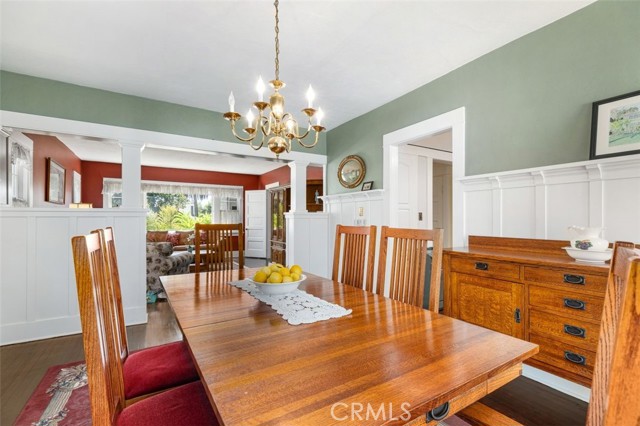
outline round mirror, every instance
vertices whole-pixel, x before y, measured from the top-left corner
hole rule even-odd
[[[341,185],[347,188],[353,188],[359,185],[364,179],[366,171],[365,163],[359,156],[351,155],[343,159],[339,166],[337,176],[338,174],[338,179]]]

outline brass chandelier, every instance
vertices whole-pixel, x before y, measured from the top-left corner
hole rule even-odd
[[[234,136],[241,141],[246,142],[255,150],[261,149],[267,139],[267,146],[278,158],[282,152],[290,152],[292,139],[296,139],[304,148],[312,148],[317,144],[320,134],[325,128],[321,124],[324,115],[321,107],[317,110],[313,108],[313,102],[315,95],[310,85],[307,94],[308,106],[301,111],[307,116],[308,124],[306,131],[301,135],[297,120],[289,113],[284,111],[285,103],[284,97],[279,91],[285,87],[285,83],[279,79],[279,16],[278,12],[279,0],[275,0],[275,79],[268,82],[274,91],[269,98],[269,102],[264,102],[265,84],[260,76],[256,88],[258,95],[258,101],[252,104],[258,111],[257,118],[250,108],[246,116],[247,127],[242,130],[249,136],[243,137],[238,135],[236,131],[236,123],[242,116],[234,110],[235,106],[235,99],[232,91],[229,97],[229,111],[223,115],[226,120],[230,121],[231,129]],[[311,129],[315,130],[315,137],[313,143],[305,144],[302,140],[311,134]],[[260,132],[262,134],[259,145],[253,143]],[[312,117],[316,117],[316,123],[312,124]]]

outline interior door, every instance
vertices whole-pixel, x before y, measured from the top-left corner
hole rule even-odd
[[[266,258],[266,221],[267,217],[266,194],[266,190],[254,190],[252,191],[245,191],[245,257]]]
[[[418,156],[401,152],[400,151],[398,159],[398,184],[397,203],[396,208],[398,220],[398,227],[403,228],[417,228],[418,226],[418,166]]]

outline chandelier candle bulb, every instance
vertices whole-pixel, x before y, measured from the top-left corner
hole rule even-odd
[[[231,92],[228,99],[229,104],[230,112],[235,112],[234,107],[235,109],[235,99],[233,93],[234,92]]]
[[[319,108],[316,114],[316,124],[317,126],[321,126],[321,122],[324,117],[324,113],[321,108]]]
[[[258,93],[259,98],[259,102],[263,102],[264,100],[264,94],[266,86],[265,86],[264,82],[260,76],[256,86],[256,89]]]
[[[253,128],[254,115],[250,108],[246,116],[247,122],[247,127],[249,128]]]
[[[306,94],[306,95],[308,103],[308,108],[312,108],[312,104],[314,99],[315,99],[315,93],[311,85],[310,84]]]

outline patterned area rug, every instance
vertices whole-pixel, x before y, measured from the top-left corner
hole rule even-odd
[[[49,368],[20,413],[14,424],[16,426],[91,426],[90,404],[87,383],[86,365],[82,362],[74,362]]]

